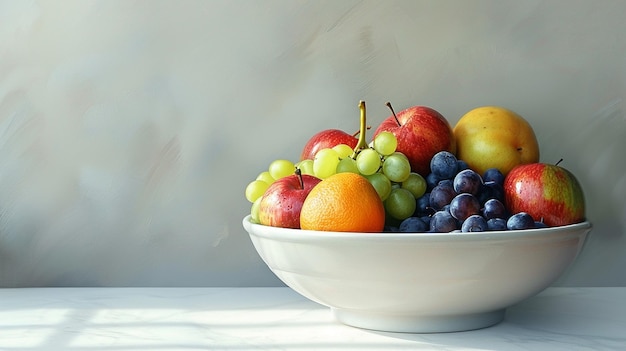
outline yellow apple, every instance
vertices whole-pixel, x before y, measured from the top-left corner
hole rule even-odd
[[[461,117],[454,128],[454,132],[457,148],[457,158],[464,161],[474,170],[482,175],[488,168],[498,168],[505,176],[513,168],[518,165],[539,162],[539,145],[532,126],[523,117],[508,109],[496,106],[483,106],[471,110]]]

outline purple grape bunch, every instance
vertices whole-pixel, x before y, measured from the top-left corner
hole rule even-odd
[[[543,223],[534,221],[532,217],[524,212],[512,214],[507,212],[505,204],[503,185],[505,176],[496,168],[489,169],[482,175],[474,171],[462,160],[457,159],[455,155],[446,151],[441,151],[433,156],[430,163],[430,173],[425,176],[427,187],[426,193],[416,200],[416,209],[413,215],[395,226],[389,226],[388,231],[405,232],[428,232],[435,233],[458,232],[470,232],[516,230],[521,230],[545,227]]]

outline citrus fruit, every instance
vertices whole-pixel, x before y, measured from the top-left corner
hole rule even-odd
[[[303,203],[300,216],[300,223],[301,229],[323,231],[354,232],[383,232],[385,221],[385,211],[382,201],[375,189],[364,176],[353,173],[336,173],[317,184],[310,192]]]
[[[456,155],[458,159],[465,161],[472,169],[482,175],[488,168],[497,168],[505,175],[514,167],[520,164],[534,163],[539,161],[539,146],[533,129],[527,120],[511,110],[496,106],[483,106],[471,110],[461,117],[453,129],[456,141],[457,151]]]

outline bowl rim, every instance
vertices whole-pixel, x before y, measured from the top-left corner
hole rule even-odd
[[[587,220],[578,223],[560,226],[533,229],[517,230],[473,232],[427,233],[413,233],[381,232],[371,233],[349,232],[323,231],[306,230],[268,226],[250,222],[250,215],[246,215],[243,219],[243,226],[250,235],[280,240],[293,241],[305,241],[334,239],[368,241],[404,241],[408,240],[431,241],[461,241],[476,240],[480,241],[491,240],[508,240],[520,238],[531,238],[544,239],[549,237],[570,236],[578,236],[591,230],[592,224]]]

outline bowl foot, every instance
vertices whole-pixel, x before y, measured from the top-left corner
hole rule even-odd
[[[401,315],[379,314],[360,311],[346,310],[331,308],[332,314],[337,321],[350,326],[366,329],[389,332],[422,333],[455,332],[484,328],[497,324],[503,320],[505,313],[505,309],[483,313],[457,315],[413,316]]]

